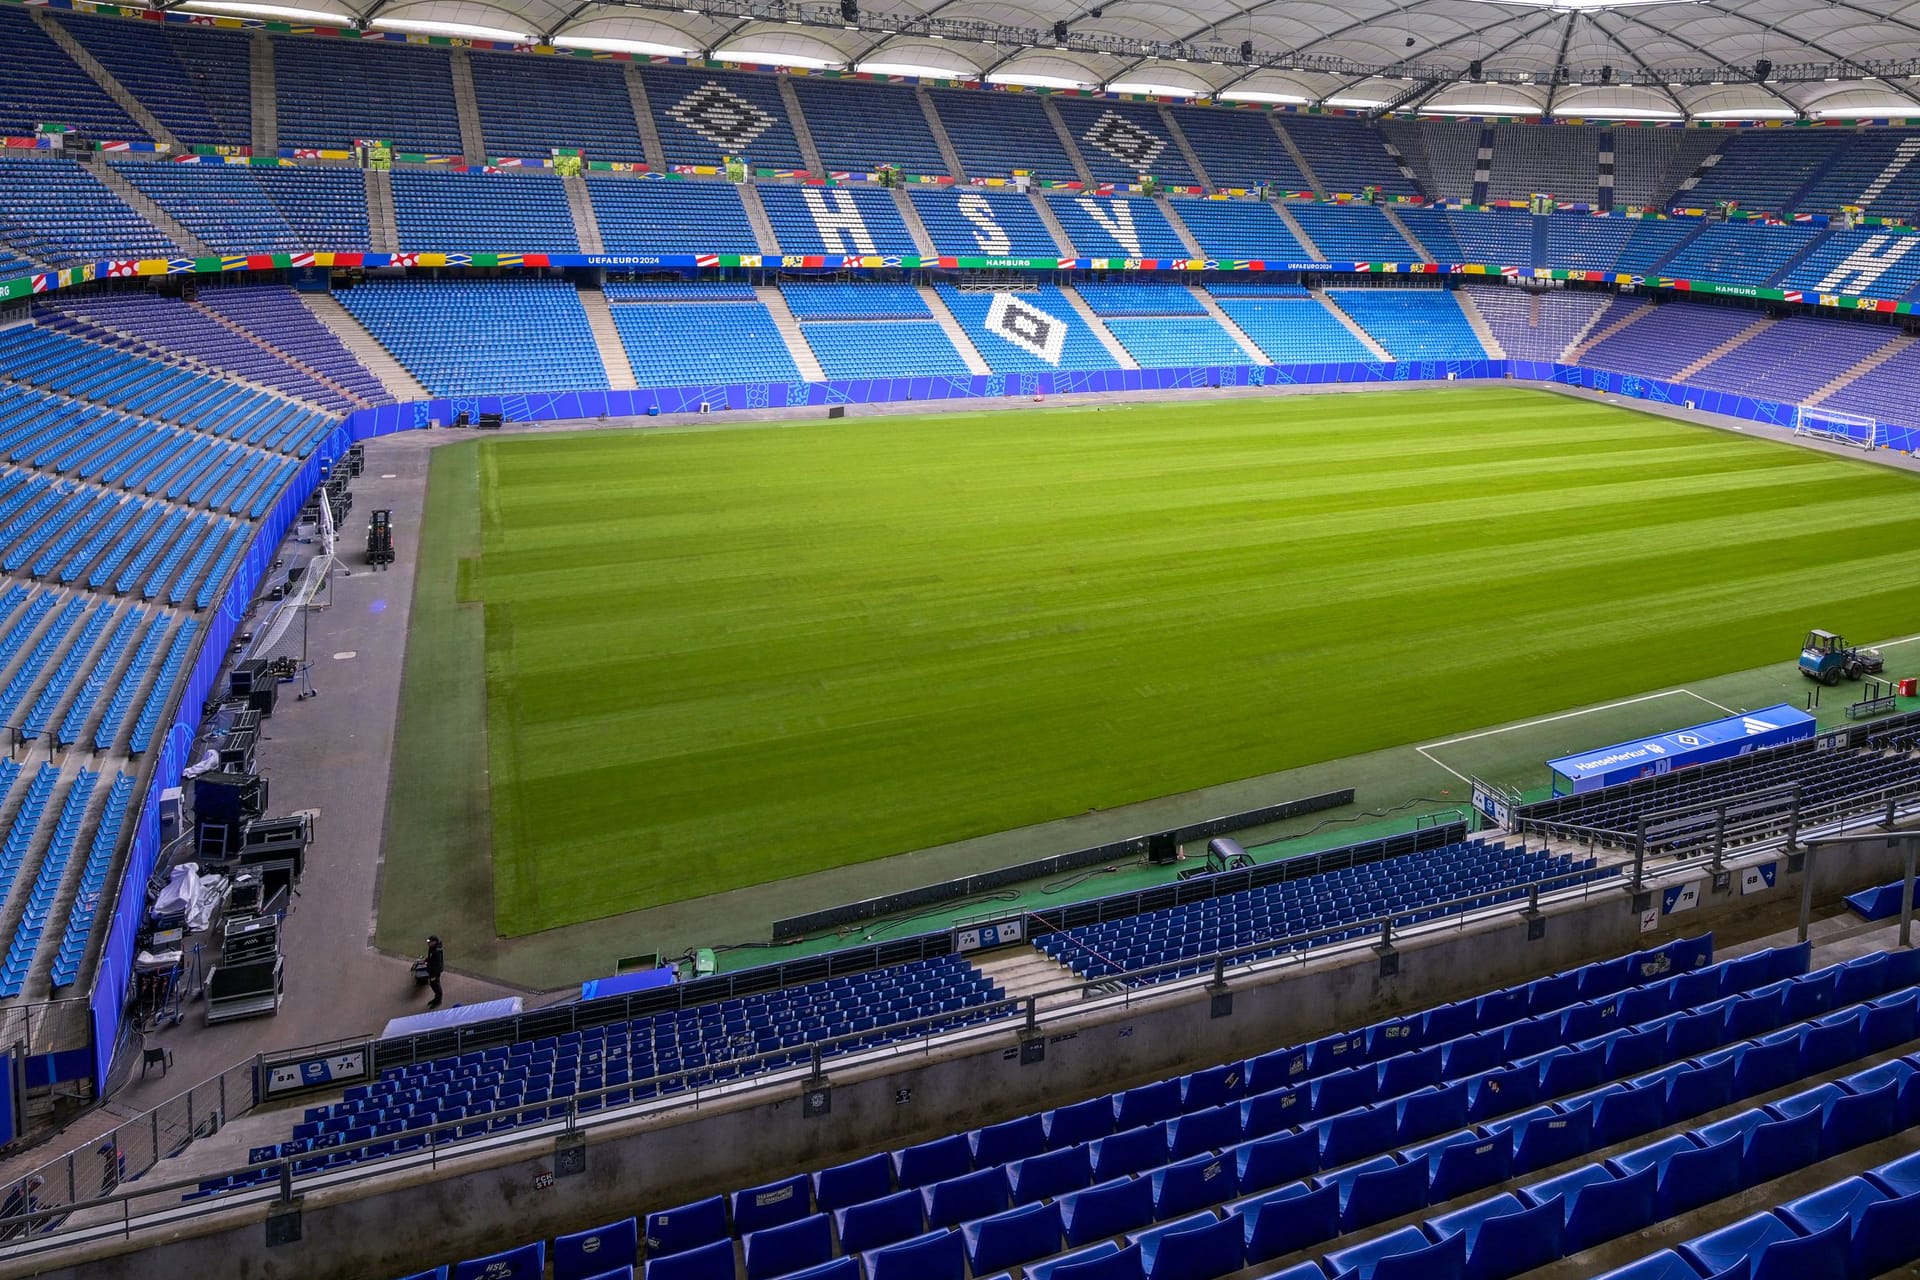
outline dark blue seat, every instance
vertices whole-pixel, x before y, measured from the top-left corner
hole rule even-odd
[[[1531,1198],[1558,1182],[1563,1189],[1555,1192],[1565,1197],[1565,1229],[1562,1243],[1566,1253],[1571,1254],[1640,1229],[1654,1222],[1657,1200],[1657,1169],[1651,1166],[1618,1178],[1606,1176],[1584,1180],[1590,1171],[1605,1175],[1606,1171],[1598,1166],[1586,1166],[1528,1191]],[[1567,1182],[1578,1174],[1584,1179],[1578,1187],[1569,1186]]]
[[[1822,1116],[1817,1109],[1782,1120],[1770,1120],[1755,1127],[1747,1137],[1742,1159],[1742,1185],[1753,1186],[1820,1160]]]
[[[1235,1215],[1219,1220],[1208,1212],[1128,1236],[1129,1242],[1140,1245],[1143,1267],[1147,1280],[1213,1280],[1242,1268],[1244,1221]]]
[[[1374,1066],[1363,1064],[1353,1068],[1333,1073],[1313,1082],[1313,1115],[1317,1117],[1334,1116],[1373,1102],[1378,1095],[1378,1078]]]
[[[545,1242],[536,1242],[456,1264],[451,1273],[451,1280],[543,1280],[545,1273]]]
[[[714,1196],[672,1209],[649,1214],[646,1219],[646,1243],[650,1261],[666,1255],[684,1251],[728,1237],[724,1197]]]
[[[1102,1138],[1114,1132],[1113,1109],[1110,1098],[1101,1097],[1048,1111],[1042,1117],[1050,1147],[1056,1149]]]
[[[1285,1133],[1241,1143],[1228,1152],[1235,1160],[1238,1186],[1244,1191],[1261,1190],[1306,1177],[1318,1170],[1318,1135],[1310,1130],[1297,1133]]]
[[[1060,1209],[1055,1203],[1027,1205],[965,1224],[962,1229],[972,1274],[979,1277],[1058,1252],[1061,1246],[1062,1231]]]
[[[1088,1186],[1091,1179],[1091,1163],[1088,1148],[1083,1145],[1050,1152],[1012,1163],[1007,1168],[1016,1204],[1030,1203],[1045,1198],[1053,1198]]]
[[[1469,1120],[1477,1123],[1523,1110],[1534,1105],[1540,1097],[1538,1070],[1533,1066],[1495,1067],[1466,1080],[1469,1090]]]
[[[645,1280],[733,1280],[735,1272],[734,1254],[731,1240],[723,1239],[664,1256],[649,1256],[645,1266]]]
[[[1348,1112],[1317,1123],[1321,1146],[1320,1160],[1322,1167],[1335,1166],[1376,1154],[1394,1145],[1396,1128],[1394,1110],[1390,1105]]]
[[[1324,1037],[1305,1047],[1307,1079],[1317,1078],[1333,1072],[1358,1065],[1366,1060],[1365,1034],[1361,1032],[1341,1032]]]
[[[1825,1109],[1822,1124],[1821,1154],[1824,1158],[1885,1137],[1897,1130],[1900,1083],[1889,1080],[1878,1087],[1836,1099]]]
[[[823,1264],[784,1276],[780,1280],[861,1280],[860,1261],[857,1256],[841,1256]]]
[[[1369,1060],[1379,1062],[1390,1056],[1412,1052],[1435,1042],[1426,1034],[1426,1021],[1422,1015],[1415,1014],[1402,1018],[1387,1020],[1375,1023],[1366,1028],[1366,1055]]]
[[[748,1233],[743,1237],[746,1280],[766,1280],[826,1263],[834,1254],[829,1215],[822,1213]]]
[[[1311,1085],[1278,1088],[1247,1097],[1239,1103],[1243,1136],[1249,1138],[1268,1136],[1305,1120],[1312,1112]]]
[[[1502,1027],[1526,1017],[1529,994],[1527,986],[1517,986],[1486,993],[1475,999],[1476,1022],[1479,1030]]]
[[[884,1152],[815,1172],[813,1176],[814,1201],[820,1210],[830,1212],[855,1204],[885,1196],[892,1191],[890,1155]]]
[[[1683,1071],[1673,1077],[1666,1090],[1665,1123],[1674,1124],[1712,1110],[1723,1108],[1732,1102],[1736,1065],[1733,1060],[1724,1060],[1716,1064]]]
[[[1899,1158],[1876,1167],[1868,1172],[1865,1176],[1889,1195],[1898,1199],[1920,1193],[1920,1153]]]
[[[1165,1162],[1168,1151],[1165,1121],[1120,1132],[1094,1142],[1091,1148],[1094,1180],[1104,1182],[1119,1176],[1137,1173]]]
[[[1656,1083],[1643,1086],[1630,1087],[1611,1092],[1601,1099],[1595,1111],[1593,1134],[1595,1147],[1605,1147],[1655,1130],[1663,1125],[1667,1104],[1667,1091]]]
[[[1787,991],[1786,1016],[1789,1021],[1797,1022],[1814,1018],[1835,1008],[1838,972],[1835,967],[1815,973],[1811,973],[1792,984]]]
[[[1856,1227],[1851,1251],[1856,1274],[1870,1276],[1882,1274],[1920,1259],[1920,1233],[1913,1229],[1914,1215],[1920,1212],[1920,1192],[1885,1200],[1867,1206]]]
[[[1776,1210],[1780,1217],[1800,1235],[1811,1235],[1841,1222],[1848,1223],[1850,1233],[1855,1230],[1871,1206],[1888,1202],[1889,1196],[1864,1177],[1848,1177],[1820,1190],[1786,1202]]]
[[[1237,1062],[1224,1064],[1186,1075],[1180,1081],[1182,1112],[1191,1113],[1235,1101],[1247,1093],[1247,1075],[1243,1064]]]
[[[1800,1035],[1778,1041],[1764,1041],[1748,1049],[1739,1059],[1735,1071],[1734,1092],[1737,1097],[1750,1097],[1776,1089],[1799,1077]]]
[[[1394,1105],[1396,1116],[1396,1140],[1401,1143],[1416,1142],[1431,1136],[1464,1127],[1468,1121],[1469,1089],[1465,1082],[1456,1082],[1439,1088],[1429,1087],[1408,1095]]]
[[[943,1138],[897,1150],[892,1155],[896,1180],[900,1188],[917,1188],[961,1176],[972,1169],[971,1150],[965,1135],[955,1134]]]
[[[1466,1241],[1466,1275],[1472,1280],[1502,1280],[1560,1258],[1563,1229],[1563,1202],[1557,1197],[1529,1207],[1511,1194],[1503,1194],[1446,1214],[1427,1219],[1423,1224],[1428,1234],[1438,1239],[1462,1233]]]
[[[941,1228],[904,1242],[862,1253],[862,1260],[867,1280],[962,1280],[965,1268],[964,1244],[960,1233]]]
[[[1434,1007],[1420,1015],[1421,1035],[1426,1044],[1438,1045],[1478,1030],[1477,1018],[1473,1000],[1467,1000]]]
[[[922,1198],[918,1190],[905,1190],[875,1200],[854,1205],[835,1211],[834,1216],[842,1250],[847,1253],[861,1253],[922,1235],[926,1227]]]
[[[1312,1188],[1303,1183],[1295,1184],[1230,1203],[1225,1207],[1229,1213],[1238,1214],[1244,1223],[1244,1253],[1247,1264],[1254,1264],[1332,1239],[1339,1234],[1339,1194],[1337,1186]]]
[[[1640,980],[1636,970],[1636,957],[1623,956],[1615,959],[1590,965],[1579,970],[1578,992],[1582,1000],[1595,1000],[1618,993]]]
[[[1428,1172],[1423,1161],[1370,1169],[1355,1176],[1343,1196],[1341,1216],[1342,1231],[1352,1231],[1397,1217],[1424,1207],[1429,1203]]]
[[[583,1280],[623,1266],[636,1266],[638,1259],[638,1224],[636,1219],[629,1218],[606,1226],[560,1236],[554,1241],[552,1255],[555,1280]]]
[[[1045,1280],[1057,1271],[1081,1266],[1114,1256],[1121,1252],[1120,1248],[1108,1239],[1038,1262],[1023,1268],[1026,1280]],[[1068,1271],[1069,1280],[1084,1273]]]
[[[1066,1254],[1051,1260],[1030,1265],[1023,1269],[1027,1280],[1145,1280],[1140,1247],[1134,1244],[1121,1249],[1108,1240],[1100,1244]]]
[[[1725,1034],[1729,1041],[1751,1038],[1776,1029],[1786,1021],[1786,986],[1781,986],[1774,990],[1754,992],[1744,995],[1730,1006],[1725,1015]]]
[[[1526,1124],[1517,1136],[1513,1160],[1513,1173],[1521,1174],[1548,1167],[1592,1150],[1593,1115],[1590,1109],[1581,1109],[1568,1114],[1539,1117]]]
[[[1169,1145],[1172,1158],[1181,1159],[1207,1151],[1218,1150],[1238,1143],[1243,1138],[1240,1104],[1231,1102],[1181,1115],[1169,1123]]]
[[[1119,1178],[1061,1197],[1059,1202],[1068,1245],[1079,1245],[1119,1235],[1144,1226],[1153,1220],[1151,1183],[1144,1179]]]
[[[1181,1113],[1180,1087],[1177,1080],[1162,1080],[1112,1095],[1115,1131],[1126,1131],[1169,1119]]]
[[[1466,1264],[1466,1239],[1464,1233],[1457,1233],[1437,1243],[1433,1242],[1417,1227],[1406,1227],[1369,1241],[1327,1255],[1328,1266],[1336,1277],[1354,1277],[1358,1280],[1463,1280]]]
[[[1523,1020],[1506,1028],[1503,1049],[1505,1059],[1514,1060],[1539,1054],[1565,1042],[1560,1017],[1553,1015]]]
[[[1153,1189],[1155,1219],[1165,1221],[1229,1199],[1238,1194],[1234,1162],[1225,1156],[1203,1154],[1154,1169],[1148,1176]]]
[[[1858,1010],[1849,1010],[1821,1020],[1808,1029],[1802,1044],[1801,1071],[1802,1076],[1817,1074],[1851,1061],[1864,1052],[1860,1025],[1863,1014]]]
[[[1008,1207],[1010,1192],[1005,1171],[996,1166],[920,1188],[929,1228],[946,1227],[998,1213]]]
[[[981,1168],[1027,1158],[1040,1154],[1048,1149],[1046,1130],[1040,1115],[1030,1115],[1002,1123],[973,1130],[967,1136],[971,1148],[974,1165]]]
[[[1884,952],[1876,952],[1847,961],[1841,965],[1836,985],[1836,1005],[1842,1006],[1864,1002],[1885,994],[1890,973],[1889,956]]]
[[[1739,1267],[1744,1275],[1772,1243],[1799,1239],[1793,1230],[1775,1214],[1768,1212],[1748,1216],[1717,1230],[1701,1235],[1678,1246],[1677,1252],[1693,1264],[1701,1276],[1718,1276]]]
[[[1605,999],[1577,1004],[1565,1010],[1561,1016],[1562,1037],[1564,1041],[1577,1043],[1620,1029],[1617,1000]]]
[[[1512,1175],[1513,1140],[1511,1133],[1503,1132],[1484,1137],[1472,1136],[1449,1142],[1444,1141],[1437,1151],[1429,1149],[1427,1156],[1429,1167],[1429,1202],[1443,1203],[1460,1195],[1505,1181]]]
[[[1647,1257],[1596,1276],[1592,1280],[1701,1280],[1700,1274],[1691,1263],[1672,1250],[1663,1249]]]
[[[1541,1075],[1541,1098],[1552,1098],[1594,1087],[1604,1079],[1607,1063],[1605,1045],[1584,1049],[1574,1049],[1544,1057]]]
[[[1277,1088],[1298,1084],[1308,1079],[1308,1050],[1299,1048],[1284,1048],[1259,1055],[1246,1061],[1246,1088],[1249,1095],[1267,1092]]]
[[[1503,1031],[1487,1031],[1455,1039],[1442,1046],[1444,1076],[1448,1079],[1460,1079],[1478,1074],[1496,1067],[1506,1059]]]
[[[1875,1053],[1905,1043],[1920,1034],[1920,992],[1909,991],[1899,995],[1884,997],[1866,1010],[1861,1021],[1861,1047],[1863,1053]]]
[[[1443,1055],[1438,1045],[1414,1052],[1400,1054],[1377,1064],[1378,1086],[1378,1098],[1398,1098],[1420,1088],[1440,1084],[1442,1077]]]
[[[419,1272],[402,1279],[404,1280],[448,1280],[449,1268],[445,1264],[426,1271]]]
[[[1527,1012],[1531,1016],[1558,1012],[1579,1001],[1579,975],[1577,971],[1542,977],[1527,984]]]
[[[732,1195],[732,1208],[734,1231],[742,1236],[798,1220],[811,1213],[810,1196],[810,1179],[805,1175],[796,1175],[756,1187],[735,1191]]]
[[[1743,1149],[1739,1138],[1729,1138],[1709,1146],[1677,1151],[1663,1164],[1659,1177],[1658,1203],[1662,1216],[1674,1216],[1735,1193],[1741,1186]]]

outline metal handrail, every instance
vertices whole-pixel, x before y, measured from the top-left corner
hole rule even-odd
[[[1160,984],[1159,977],[1184,978],[1197,984],[1234,971],[1250,973],[1292,963],[1301,965],[1365,943],[1368,935],[1395,936],[1395,922],[1409,916],[1461,909],[1446,922],[1431,919],[1409,927],[1417,933],[1435,932],[1447,922],[1457,929],[1492,916],[1486,911],[1469,914],[1470,905],[1511,906],[1513,915],[1535,910],[1547,893],[1564,902],[1573,888],[1609,890],[1624,882],[1614,877],[1594,878],[1592,868],[1437,902],[1379,916],[970,1006],[965,1015],[985,1015],[976,1026],[936,1030],[956,1014],[931,1014],[863,1032],[825,1038],[809,1046],[809,1064],[792,1065],[790,1049],[746,1055],[720,1063],[627,1081],[571,1096],[489,1113],[487,1133],[436,1141],[436,1131],[466,1124],[466,1120],[425,1128],[430,1138],[423,1149],[364,1159],[349,1168],[295,1174],[294,1165],[317,1157],[360,1151],[395,1140],[401,1134],[145,1185],[129,1182],[111,1194],[0,1216],[0,1240],[24,1230],[40,1232],[0,1248],[0,1260],[42,1253],[119,1224],[114,1234],[128,1239],[136,1227],[185,1220],[242,1204],[289,1199],[295,1186],[334,1185],[424,1163],[435,1168],[442,1157],[516,1145],[531,1135],[574,1132],[721,1097],[762,1092],[803,1080],[823,1081],[827,1057],[843,1068],[980,1039],[1005,1027],[1011,1016],[1024,1013],[1023,1035],[1091,1008],[1131,1005],[1136,997],[1159,996],[1180,990],[1178,983]],[[201,1188],[201,1184],[264,1170],[277,1171],[278,1182],[234,1189],[187,1202],[175,1200],[134,1213],[134,1202]],[[681,1088],[640,1104],[608,1104],[611,1096],[671,1084]],[[918,1049],[900,1041],[857,1052],[871,1036],[918,1029]],[[1083,1002],[1040,1015],[1039,1003],[1061,995],[1078,995]],[[64,1219],[116,1207],[119,1213],[67,1227]],[[1124,991],[1091,998],[1092,988],[1125,982]],[[1528,893],[1524,903],[1489,902],[1517,890]],[[1315,945],[1315,941],[1357,930],[1363,937]],[[740,1069],[775,1059],[782,1064],[759,1073]],[[493,1130],[493,1122],[504,1115],[517,1118],[509,1129]],[[729,1079],[709,1084],[691,1083],[730,1070]],[[1190,971],[1210,967],[1213,978]],[[843,1059],[835,1046],[849,1046]]]

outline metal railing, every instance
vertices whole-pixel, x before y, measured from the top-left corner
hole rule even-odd
[[[801,1065],[793,1062],[794,1049],[743,1055],[720,1063],[650,1076],[427,1128],[425,1145],[410,1152],[368,1155],[397,1135],[142,1185],[128,1184],[190,1140],[196,1127],[211,1133],[235,1096],[251,1098],[254,1063],[244,1063],[122,1126],[93,1145],[60,1158],[7,1188],[17,1205],[30,1190],[34,1202],[0,1216],[0,1262],[95,1239],[128,1237],[144,1226],[180,1222],[243,1204],[285,1200],[307,1189],[356,1181],[399,1169],[435,1166],[448,1155],[515,1147],[533,1139],[574,1133],[669,1109],[684,1109],[822,1079],[829,1059],[841,1070],[968,1043],[1002,1032],[1018,1016],[1022,1035],[1040,1035],[1042,1027],[1083,1013],[1178,995],[1182,986],[1271,973],[1413,937],[1463,932],[1473,924],[1620,891],[1623,878],[1571,872],[1348,923],[1095,978],[815,1042]],[[203,1186],[264,1172],[271,1180],[199,1197]],[[347,1167],[296,1171],[295,1166],[358,1152]],[[1079,1001],[1042,1012],[1041,1004],[1057,996],[1078,996]],[[649,1101],[634,1103],[634,1094],[652,1089]],[[970,1024],[952,1028],[956,1015]]]

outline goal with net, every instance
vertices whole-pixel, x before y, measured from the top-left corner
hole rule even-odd
[[[1810,437],[1872,449],[1883,443],[1880,423],[1873,418],[1802,405],[1796,412],[1793,434],[1797,437]]]

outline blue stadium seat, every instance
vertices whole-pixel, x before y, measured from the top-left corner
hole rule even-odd
[[[638,1223],[633,1217],[606,1226],[560,1236],[554,1240],[552,1255],[555,1280],[586,1280],[618,1268],[635,1266],[638,1261]]]

